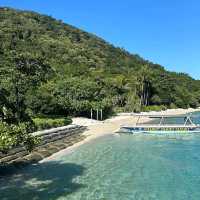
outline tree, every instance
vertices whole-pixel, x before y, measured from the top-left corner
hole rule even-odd
[[[138,96],[139,95],[137,95],[134,93],[129,93],[127,97],[127,100],[125,108],[128,112],[138,112],[142,111],[139,109],[141,109],[140,104],[140,100]]]
[[[46,81],[49,77],[52,71],[50,67],[44,60],[44,59],[39,56],[35,56],[28,53],[19,54],[15,51],[6,55],[5,58],[9,61],[9,65],[1,66],[0,70],[1,74],[1,85],[5,90],[9,91],[9,95],[7,95],[12,105],[12,111],[15,117],[16,123],[27,121],[31,120],[27,112],[27,107],[25,103],[26,99],[26,95],[28,90],[32,90],[41,84],[39,83]]]
[[[0,109],[1,124],[0,129],[1,133],[0,142],[1,146],[0,151],[4,151],[18,144],[26,144],[27,148],[31,149],[33,145],[36,140],[30,135],[28,133],[34,130],[34,125],[31,118],[27,112],[27,107],[25,103],[27,91],[33,88],[38,86],[41,82],[47,80],[46,74],[48,74],[51,69],[40,57],[36,57],[29,54],[17,54],[16,52],[12,52],[12,54],[8,54],[5,56],[8,62],[10,61],[9,65],[4,65],[7,63],[0,63],[0,73],[1,77],[0,86],[0,94],[1,92],[0,104],[1,108]]]
[[[143,106],[147,106],[149,103],[150,92],[151,82],[151,72],[148,65],[143,65],[138,73],[139,90],[140,100],[140,104],[141,108]]]

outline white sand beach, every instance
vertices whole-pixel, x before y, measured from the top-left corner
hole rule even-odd
[[[103,121],[92,120],[87,118],[77,117],[79,118],[73,118],[73,124],[81,125],[83,126],[87,126],[87,130],[82,134],[87,137],[82,141],[75,144],[71,146],[66,149],[60,151],[47,158],[46,158],[39,162],[42,162],[49,161],[55,159],[57,156],[64,155],[73,151],[78,147],[83,144],[99,137],[104,136],[110,134],[115,134],[116,131],[119,130],[120,126],[124,124],[128,125],[132,125],[136,123],[137,119],[137,117],[131,116],[131,113],[119,113],[118,115]],[[190,108],[188,109],[170,109],[163,111],[155,112],[157,111],[148,112],[144,112],[140,114],[146,114],[167,115],[180,115],[198,111],[200,111],[200,107],[199,109],[194,109]],[[140,120],[140,122],[145,123],[143,122],[147,122],[151,119],[147,117],[146,117]]]

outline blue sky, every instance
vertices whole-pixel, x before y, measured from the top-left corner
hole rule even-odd
[[[103,38],[116,46],[122,47],[132,53],[136,53],[149,60],[162,65],[169,70],[188,73],[196,79],[200,79],[200,0],[113,0],[56,0],[58,1],[52,0],[45,1],[39,0],[0,0],[0,6],[7,6],[20,9],[32,10],[49,15],[58,19],[61,19],[65,22],[95,34]]]

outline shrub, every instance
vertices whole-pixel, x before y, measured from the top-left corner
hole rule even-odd
[[[63,118],[51,118],[41,117],[43,118],[37,117],[39,118],[34,118],[33,120],[37,128],[37,130],[41,130],[53,128],[64,126],[65,126],[72,123],[72,122],[71,118],[67,117]]]
[[[168,109],[165,107],[167,106],[162,105],[158,106],[157,105],[153,105],[151,106],[147,106],[143,108],[143,111],[147,112],[152,111],[160,111]]]
[[[0,152],[6,153],[8,150],[19,145],[25,146],[25,148],[29,151],[31,151],[35,145],[39,142],[39,138],[33,136],[28,132],[29,128],[29,125],[25,123],[20,123],[16,125],[8,125],[8,124],[4,122],[0,122]]]
[[[169,107],[171,109],[176,109],[178,107],[173,103],[171,103]]]

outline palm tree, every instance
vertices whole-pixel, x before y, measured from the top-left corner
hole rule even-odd
[[[151,78],[151,72],[149,66],[150,65],[143,65],[141,69],[138,72],[137,76],[139,84],[139,88],[138,88],[140,99],[140,105],[142,109],[142,106],[147,106],[149,103],[150,92]]]

